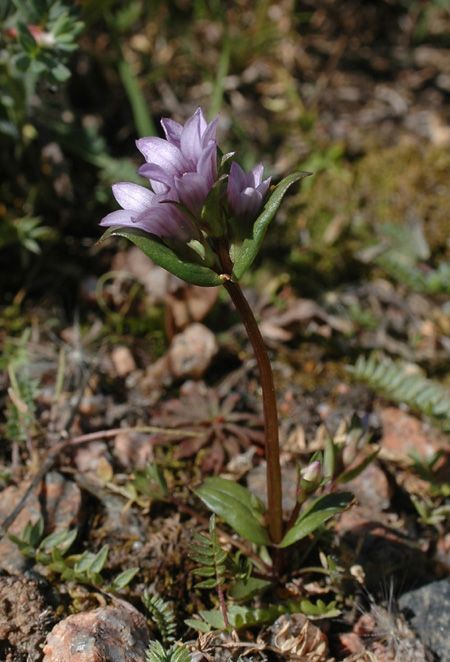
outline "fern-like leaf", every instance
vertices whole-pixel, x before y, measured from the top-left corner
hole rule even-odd
[[[409,372],[404,364],[387,358],[380,358],[373,354],[367,358],[360,356],[353,367],[348,368],[355,378],[366,383],[386,397],[397,402],[406,404],[414,410],[424,415],[435,418],[446,431],[450,431],[450,391],[439,383],[428,378],[422,374]]]
[[[191,658],[188,649],[184,646],[176,643],[166,650],[160,642],[156,641],[151,641],[146,652],[146,662],[190,662]]]
[[[210,519],[209,528],[209,534],[198,534],[194,535],[194,540],[192,549],[190,555],[193,560],[199,564],[199,567],[193,570],[193,574],[205,578],[196,584],[197,588],[208,588],[210,589],[222,586],[225,582],[226,574],[227,570],[226,563],[228,556],[228,552],[221,547],[218,539],[215,522],[215,515],[213,514]]]
[[[176,633],[176,617],[172,605],[157,594],[152,595],[147,591],[145,591],[142,600],[144,605],[148,611],[151,619],[157,628],[164,644],[172,643],[175,639]]]

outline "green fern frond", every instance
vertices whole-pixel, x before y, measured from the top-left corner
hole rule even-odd
[[[188,649],[184,646],[176,643],[166,650],[159,641],[151,641],[146,652],[146,662],[190,662],[191,658]]]
[[[142,600],[144,605],[148,611],[151,619],[156,626],[164,644],[171,643],[175,640],[177,626],[176,625],[176,617],[172,605],[157,594],[150,595],[149,591],[145,591]]]
[[[193,570],[193,574],[206,578],[196,584],[197,588],[214,588],[224,585],[227,571],[226,563],[228,556],[228,552],[223,549],[218,540],[215,522],[215,514],[210,517],[209,530],[209,534],[195,534],[192,549],[189,556],[200,566]]]
[[[439,383],[428,378],[422,374],[409,372],[404,364],[387,358],[380,358],[373,354],[367,358],[360,356],[355,365],[348,368],[356,380],[365,382],[375,390],[394,401],[407,404],[412,409],[422,414],[436,419],[446,431],[450,429],[450,391]]]

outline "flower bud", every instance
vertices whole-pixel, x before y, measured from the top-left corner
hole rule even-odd
[[[303,492],[311,492],[315,490],[321,482],[322,478],[322,466],[320,461],[317,460],[312,462],[307,466],[301,470],[300,475],[300,487]]]

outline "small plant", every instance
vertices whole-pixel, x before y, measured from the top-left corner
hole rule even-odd
[[[207,123],[201,109],[197,109],[184,126],[168,118],[161,121],[166,138],[148,137],[137,140],[137,146],[146,161],[138,172],[149,181],[152,189],[129,182],[121,182],[113,186],[113,193],[121,208],[108,214],[100,223],[108,228],[102,239],[114,236],[125,237],[137,246],[158,265],[189,283],[204,286],[223,286],[230,296],[243,322],[254,351],[260,375],[263,403],[268,504],[267,509],[243,486],[222,478],[208,478],[195,492],[213,513],[217,514],[245,539],[257,545],[272,548],[275,575],[279,574],[283,549],[301,540],[348,506],[352,497],[347,493],[325,494],[313,500],[309,499],[321,483],[320,479],[309,491],[303,489],[299,506],[285,526],[282,514],[282,488],[278,434],[278,415],[271,364],[255,317],[238,283],[251,266],[259,252],[267,229],[289,188],[308,174],[304,172],[293,173],[280,182],[268,196],[271,178],[263,179],[263,165],[258,165],[247,173],[233,160],[234,154],[222,155],[216,141],[217,119]]]
[[[109,548],[106,544],[96,553],[86,551],[81,554],[68,555],[69,550],[77,538],[78,533],[77,529],[56,531],[43,538],[44,528],[43,518],[39,518],[34,524],[28,523],[19,537],[11,534],[8,536],[18,547],[23,556],[45,567],[49,573],[59,575],[64,581],[73,581],[97,587],[101,587],[105,590],[113,592],[119,592],[127,586],[138,572],[139,568],[130,568],[117,575],[111,583],[106,582],[101,573],[107,561]]]
[[[163,643],[156,641],[151,641],[146,652],[146,662],[190,662],[190,657],[188,649],[183,645],[175,642],[176,634],[176,619],[173,607],[170,603],[166,601],[158,594],[152,594],[145,590],[142,601],[159,633]]]
[[[174,642],[176,633],[176,619],[173,606],[162,598],[160,595],[154,594],[152,595],[149,591],[145,591],[142,598],[143,603],[150,615],[151,619],[157,628],[158,631],[164,644],[171,644]]]

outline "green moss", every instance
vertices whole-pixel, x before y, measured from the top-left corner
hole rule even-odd
[[[340,240],[345,233],[361,238],[373,233],[373,228],[383,223],[405,223],[408,219],[417,218],[423,222],[426,237],[432,253],[448,251],[450,204],[448,173],[450,169],[450,152],[444,147],[418,145],[404,142],[392,148],[371,151],[356,164],[342,163],[339,169],[333,168],[318,175],[310,189],[302,192],[306,225],[310,234],[313,248],[322,246],[323,250],[335,243],[341,244]]]

